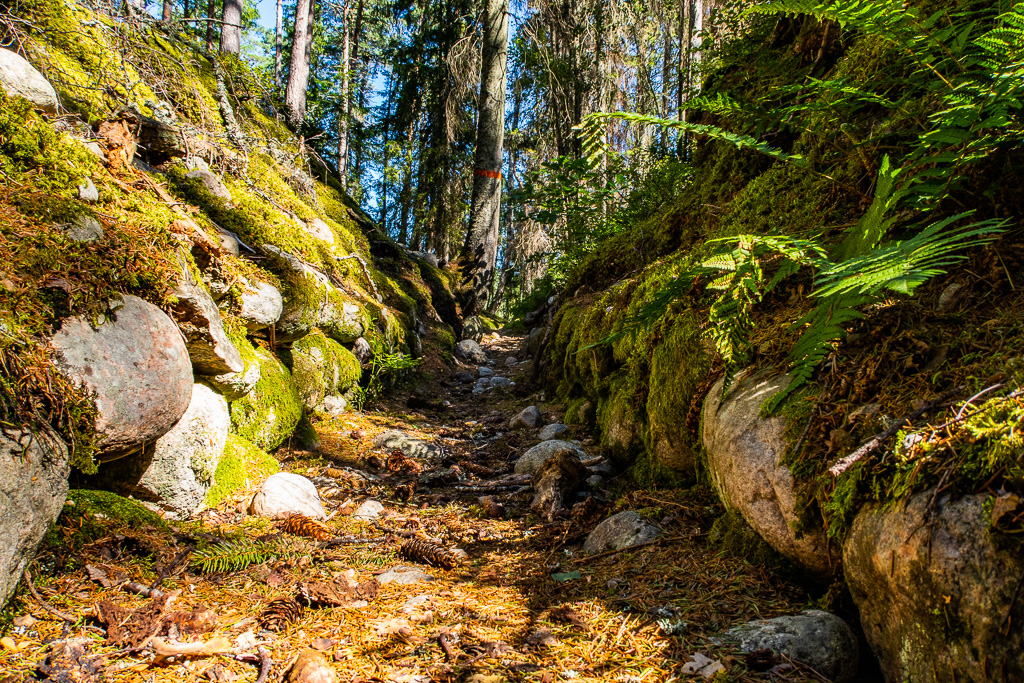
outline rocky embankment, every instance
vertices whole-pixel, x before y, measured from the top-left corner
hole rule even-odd
[[[337,194],[297,168],[264,169],[265,188],[245,183],[245,153],[260,159],[257,146],[295,143],[283,132],[280,140],[250,138],[247,151],[212,146],[206,133],[164,114],[159,121],[128,107],[89,125],[60,106],[78,91],[57,92],[34,66],[14,52],[0,49],[0,84],[5,92],[4,124],[38,147],[32,160],[8,144],[4,160],[47,182],[62,169],[80,182],[79,187],[59,188],[63,219],[48,225],[47,213],[24,212],[53,243],[51,261],[95,258],[123,260],[122,271],[91,285],[109,293],[102,298],[81,297],[73,274],[44,284],[60,296],[42,300],[54,323],[35,344],[48,350],[49,361],[92,406],[91,418],[74,434],[59,434],[41,423],[5,428],[0,437],[5,456],[0,483],[0,603],[6,603],[40,540],[60,512],[72,477],[77,487],[103,489],[135,498],[170,519],[186,519],[277,466],[267,454],[289,439],[315,444],[317,422],[342,414],[360,399],[376,357],[413,357],[424,352],[424,337],[437,335],[443,348],[451,330],[433,307],[454,312],[444,274],[421,257],[395,246]],[[169,245],[166,251],[144,252],[161,268],[156,274],[134,271],[130,249],[142,249],[137,240]],[[39,276],[15,262],[4,269],[13,279]],[[303,180],[296,190],[280,179],[285,171]],[[215,172],[212,162],[226,155],[235,160]]]

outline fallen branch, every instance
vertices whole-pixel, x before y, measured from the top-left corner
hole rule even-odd
[[[32,581],[29,570],[26,566],[23,572],[23,577],[31,594],[41,608],[47,612],[69,623],[74,623],[79,620],[53,607],[46,602],[37,591]]]
[[[157,588],[170,576],[171,576],[193,551],[193,547],[187,547],[180,552],[167,564],[160,568],[157,579],[149,586],[149,590],[151,591]]]
[[[159,660],[175,657],[200,657],[228,653],[232,648],[231,641],[223,636],[217,636],[206,642],[192,642],[188,643],[174,642],[162,637],[154,637],[151,641],[151,645]]]
[[[339,261],[353,259],[358,261],[361,267],[364,277],[367,281],[374,297],[379,302],[383,300],[371,276],[366,262],[362,257],[357,254],[349,254],[351,255],[340,257],[335,257],[335,261]]]
[[[911,412],[882,432],[877,435],[847,456],[843,457],[829,468],[829,473],[837,477],[861,460],[877,450],[884,442],[928,412],[944,404],[951,398],[962,391],[965,387],[957,387],[946,392],[926,405]]]

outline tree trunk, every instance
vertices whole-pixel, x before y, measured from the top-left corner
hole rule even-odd
[[[313,0],[297,0],[293,44],[289,64],[289,72],[285,95],[288,124],[296,131],[300,131],[305,117],[306,107],[306,98],[310,65],[311,37],[311,21],[313,14]]]
[[[346,0],[343,10],[343,33],[342,56],[340,65],[341,73],[341,108],[338,119],[338,137],[337,166],[339,178],[342,188],[347,188],[348,164],[348,141],[349,117],[351,110],[351,100],[349,91],[351,67],[351,36],[349,16],[350,8],[350,3]]]
[[[671,115],[670,92],[671,69],[673,46],[674,42],[669,24],[666,22],[664,26],[663,44],[664,50],[662,57],[662,80],[661,84],[662,96],[661,116],[668,119]],[[667,126],[661,126],[660,137],[661,154],[666,154],[668,150],[668,130]]]
[[[686,113],[684,107],[684,102],[689,96],[690,83],[692,67],[693,39],[695,23],[695,0],[681,0],[682,4],[680,13],[679,34],[680,51],[679,58],[677,101],[677,118],[681,121],[686,121]],[[680,158],[685,157],[688,136],[680,131],[677,141],[677,152]]]
[[[469,232],[463,257],[463,291],[462,312],[465,317],[484,309],[493,277],[498,245],[502,184],[501,179],[508,44],[508,0],[486,0],[478,123]]]
[[[283,23],[283,0],[276,0],[275,48],[275,85],[279,93],[282,83],[281,77],[282,75],[282,65]]]
[[[238,54],[240,50],[241,36],[242,4],[241,0],[223,0],[222,24],[220,44],[220,53],[225,54]]]
[[[183,0],[183,18],[192,18],[192,6],[190,0]]]
[[[213,21],[207,21],[205,40],[205,52],[211,52],[214,38],[215,22]],[[216,11],[216,4],[215,0],[208,0],[207,11],[207,19],[214,19]]]
[[[166,24],[170,23],[172,19],[173,5],[173,0],[164,0],[163,4],[162,15],[162,22]]]

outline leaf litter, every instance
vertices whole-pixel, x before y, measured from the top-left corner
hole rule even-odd
[[[736,657],[716,636],[737,623],[799,611],[809,605],[809,595],[782,577],[710,547],[706,532],[716,511],[704,500],[685,490],[632,491],[619,496],[602,489],[550,523],[529,515],[530,487],[521,476],[510,477],[513,459],[535,443],[531,435],[505,429],[505,420],[524,406],[519,396],[474,397],[441,379],[427,390],[450,396],[453,406],[439,413],[411,411],[400,401],[316,425],[324,443],[316,453],[283,449],[277,455],[286,470],[310,477],[320,489],[330,520],[313,526],[299,519],[277,526],[243,512],[255,489],[241,491],[177,529],[129,529],[115,519],[105,520],[111,539],[128,534],[153,554],[111,555],[109,541],[74,544],[74,529],[57,529],[67,542],[59,554],[45,547],[36,561],[48,570],[39,579],[40,592],[52,606],[81,617],[69,628],[24,594],[12,603],[19,625],[14,650],[0,647],[0,670],[44,680],[98,680],[137,683],[189,680],[217,681],[292,680],[298,658],[322,662],[354,682],[556,681],[698,680],[712,663],[725,668],[733,681],[818,680],[795,662],[765,670],[765,657]],[[626,508],[661,516],[666,535],[675,540],[587,560],[578,546],[603,518]],[[414,462],[419,469],[373,446],[373,436],[393,428],[437,445],[443,454],[439,462]],[[162,571],[188,550],[257,542],[267,545],[244,565],[203,566],[199,551],[173,571]],[[431,581],[379,584],[375,577],[401,565],[428,570]],[[370,497],[386,504],[380,521],[354,519],[351,512]],[[484,342],[495,357],[510,356],[517,339],[507,337]],[[431,483],[415,487],[410,499],[392,495],[417,474]],[[144,597],[125,588],[130,582],[146,587],[162,582],[157,597]],[[459,462],[459,476],[425,479],[431,471],[447,470]],[[556,419],[560,407],[533,400]],[[583,440],[589,453],[598,450],[591,440]],[[78,671],[70,678],[55,671]]]

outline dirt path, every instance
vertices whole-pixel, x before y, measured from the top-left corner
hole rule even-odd
[[[123,652],[123,643],[105,644],[95,605],[106,599],[131,610],[154,602],[117,587],[119,575],[148,585],[190,541],[207,546],[224,537],[251,544],[255,538],[293,551],[238,571],[205,573],[193,562],[174,569],[159,589],[180,592],[169,612],[184,612],[174,628],[186,635],[208,610],[211,630],[191,640],[226,637],[236,652],[255,653],[262,646],[272,662],[267,681],[277,681],[299,652],[312,647],[333,663],[340,681],[477,681],[634,681],[701,680],[682,668],[699,651],[724,663],[731,680],[822,680],[778,661],[749,661],[732,653],[719,637],[724,629],[747,620],[792,612],[807,606],[808,596],[792,584],[707,545],[710,523],[719,512],[704,495],[672,490],[620,492],[615,477],[589,488],[568,519],[545,524],[529,513],[530,487],[509,478],[515,459],[538,442],[537,430],[509,432],[507,419],[529,404],[540,407],[549,423],[560,420],[558,409],[519,388],[480,395],[453,376],[456,371],[477,372],[464,364],[452,371],[433,369],[436,379],[376,411],[346,415],[331,424],[318,451],[284,451],[283,469],[312,478],[332,516],[326,527],[335,538],[355,542],[328,544],[282,534],[268,522],[244,513],[252,488],[173,534],[153,528],[118,528],[88,544],[42,554],[40,595],[62,611],[81,618],[66,625],[26,595],[11,610],[16,619],[0,649],[0,672],[31,672],[50,650],[44,642],[82,636],[84,651],[93,655],[97,675],[83,673],[81,658],[71,665],[79,680],[146,681],[255,681],[260,665],[225,655],[184,659],[154,666],[152,652]],[[349,606],[306,608],[278,634],[261,629],[258,616],[275,597],[295,597],[330,585],[341,592],[400,566],[414,567],[431,578],[413,584],[385,583],[377,590],[342,597]],[[587,558],[580,548],[585,537],[605,516],[623,510],[636,510],[662,527],[665,541],[617,554]],[[400,545],[412,536],[463,550],[467,556],[454,568],[435,567],[400,556]],[[375,438],[390,429],[438,448],[438,454],[410,460],[375,445]],[[497,376],[515,375],[503,360],[516,352],[520,339],[508,337],[483,342]],[[369,498],[385,507],[378,520],[355,520],[351,513]],[[600,454],[587,435],[575,432],[590,455]],[[115,580],[90,580],[86,564]],[[416,492],[403,503],[408,483],[416,481]],[[56,562],[64,568],[47,577]]]

